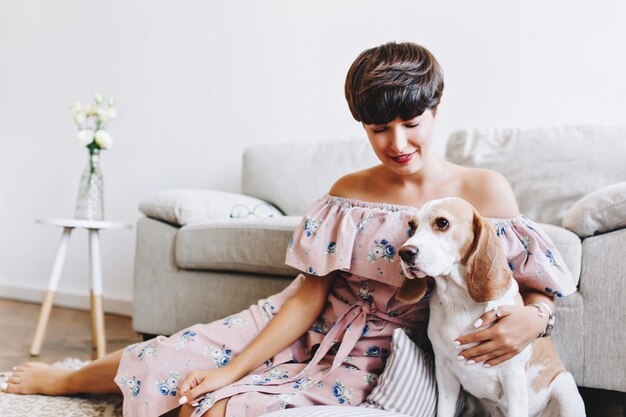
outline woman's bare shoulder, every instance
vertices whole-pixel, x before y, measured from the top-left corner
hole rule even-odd
[[[347,198],[360,199],[368,199],[368,187],[370,187],[372,179],[376,177],[377,166],[369,168],[348,174],[340,178],[334,183],[329,192],[330,195]]]
[[[503,218],[516,217],[519,213],[519,209],[512,189],[507,179],[499,172],[487,169],[465,167],[463,170],[463,178],[461,189],[462,194],[471,198],[471,202],[481,215],[485,217]]]

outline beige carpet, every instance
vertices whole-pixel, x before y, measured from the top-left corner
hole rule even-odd
[[[28,416],[49,417],[71,416],[76,417],[122,417],[122,397],[117,395],[90,395],[58,396],[26,395],[8,394],[0,392],[0,417],[24,417]],[[52,365],[68,369],[76,369],[87,363],[76,359],[67,359]],[[12,372],[2,372],[0,376],[0,383],[7,380]]]

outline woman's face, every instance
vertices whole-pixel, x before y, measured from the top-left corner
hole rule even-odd
[[[423,165],[429,153],[433,129],[435,122],[435,116],[430,108],[421,115],[409,120],[396,119],[386,124],[363,124],[371,145],[377,156],[383,165],[399,175],[409,175],[418,171]]]

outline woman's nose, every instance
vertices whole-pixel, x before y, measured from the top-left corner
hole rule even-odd
[[[406,133],[402,127],[400,127],[393,130],[391,140],[391,149],[398,154],[404,151],[408,143]]]

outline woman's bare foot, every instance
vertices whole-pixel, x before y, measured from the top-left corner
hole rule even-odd
[[[26,362],[16,367],[7,382],[6,387],[2,383],[2,391],[9,393],[26,394],[35,394],[56,395],[69,394],[68,376],[74,371],[54,367],[40,362]]]

